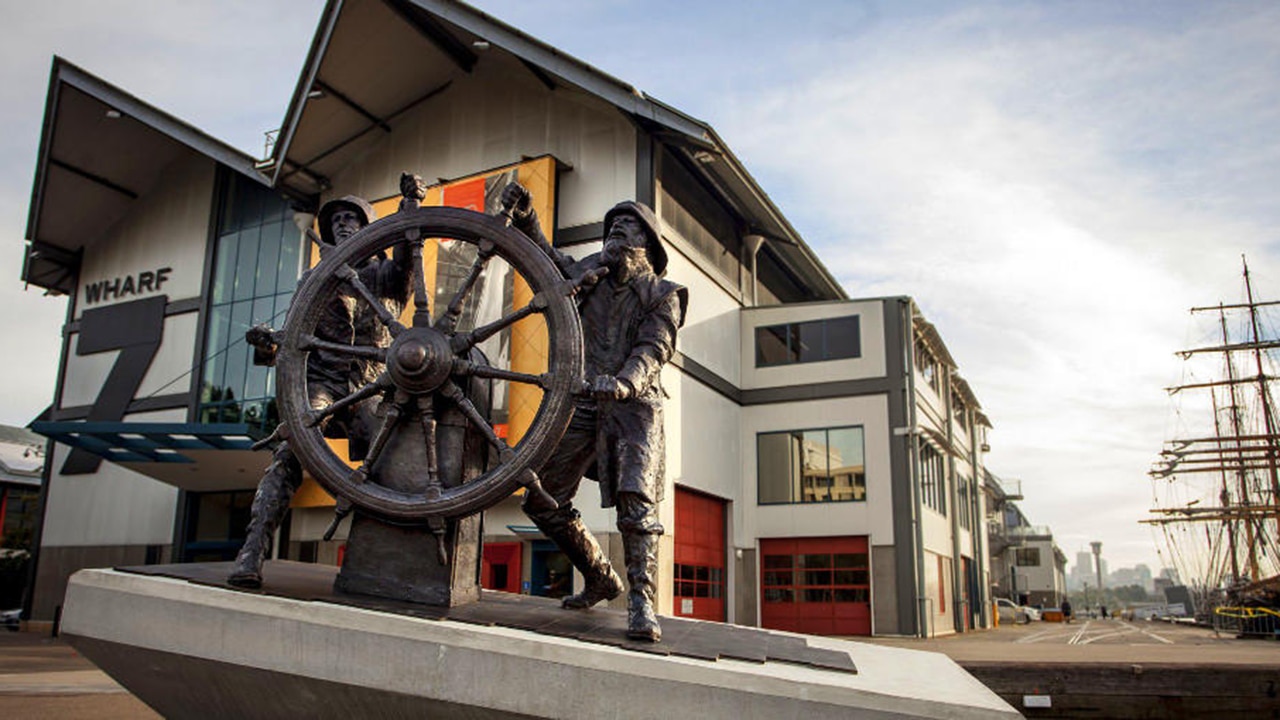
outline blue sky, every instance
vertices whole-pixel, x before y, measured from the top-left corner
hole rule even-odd
[[[566,0],[540,3],[477,0],[479,8],[713,125],[853,296],[912,295],[939,330],[994,424],[988,465],[999,475],[1022,479],[1030,520],[1051,526],[1068,557],[1097,538],[1112,568],[1143,561],[1158,568],[1152,534],[1136,523],[1152,500],[1146,470],[1175,421],[1162,388],[1181,377],[1173,352],[1194,339],[1187,308],[1240,298],[1239,256],[1246,252],[1262,295],[1276,298],[1280,260],[1280,5],[1268,2],[985,2],[697,3]],[[56,53],[251,154],[261,154],[263,132],[279,125],[323,4],[317,0],[258,0],[251,2],[26,2],[5,10],[16,31],[0,50],[0,226],[7,228],[11,249],[0,256],[6,337],[24,339],[4,353],[9,373],[0,422],[23,425],[51,399],[64,303],[23,289],[16,280],[51,56]]]

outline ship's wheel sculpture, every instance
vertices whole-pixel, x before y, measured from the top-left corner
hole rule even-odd
[[[324,257],[298,289],[284,327],[278,332],[277,395],[284,424],[277,432],[287,439],[304,468],[337,500],[337,513],[328,536],[347,513],[356,511],[343,574],[358,578],[344,589],[452,605],[479,596],[474,582],[479,559],[479,531],[457,532],[460,524],[523,488],[555,505],[539,484],[537,473],[563,434],[573,412],[573,395],[582,389],[583,342],[574,296],[581,287],[599,280],[597,275],[567,281],[546,254],[502,218],[457,208],[409,207],[366,227]],[[533,314],[545,319],[549,347],[546,372],[534,375],[488,364],[476,346]],[[496,257],[504,261],[529,284],[532,300],[493,321],[462,331],[459,320],[483,273]],[[472,392],[478,380],[530,385],[543,391],[532,424],[513,447],[500,437]],[[316,351],[385,363],[377,379],[324,407],[311,408],[307,388],[307,360]],[[385,253],[405,242],[411,251],[413,317],[407,325],[385,308],[357,270],[367,258]],[[334,295],[343,295],[375,315],[392,339],[389,346],[332,344],[316,337],[316,329]],[[464,242],[475,246],[474,264],[444,307],[432,308],[422,261],[424,242]],[[361,404],[379,407],[368,427],[369,445],[362,463],[353,468],[324,440],[326,419]],[[442,415],[453,417],[471,439],[480,438],[485,462],[462,481],[448,482],[442,468],[459,460],[441,453],[463,453],[463,443],[445,442]],[[419,562],[429,564],[438,577],[428,582],[453,586],[423,593],[397,590],[417,582]]]

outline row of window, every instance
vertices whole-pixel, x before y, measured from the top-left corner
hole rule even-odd
[[[275,376],[272,368],[252,364],[252,348],[244,340],[246,330],[262,322],[279,328],[291,301],[303,262],[304,236],[294,222],[290,205],[271,190],[233,174],[221,199],[211,291],[210,308],[203,365],[199,416],[201,423],[243,422],[269,432],[279,421],[275,398]]]
[[[944,456],[932,446],[928,444],[922,444],[920,450],[920,473],[922,493],[922,502],[926,506],[945,516],[947,512],[946,487],[946,469]]]
[[[972,529],[973,516],[971,504],[975,490],[973,481],[963,475],[957,476],[958,503],[957,512],[959,525],[966,530]]]
[[[1028,548],[1019,548],[1015,549],[1015,565],[1019,567],[1036,567],[1040,566],[1040,548],[1032,547]]]

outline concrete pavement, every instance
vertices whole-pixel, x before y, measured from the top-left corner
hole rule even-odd
[[[24,632],[0,632],[0,717],[36,720],[148,720],[160,717],[65,643],[49,637],[46,633]]]

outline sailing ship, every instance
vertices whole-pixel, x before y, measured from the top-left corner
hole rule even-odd
[[[1280,348],[1268,311],[1280,302],[1256,300],[1247,262],[1242,257],[1244,294],[1242,302],[1191,308],[1192,315],[1213,329],[1202,345],[1178,352],[1184,360],[1183,382],[1165,389],[1179,401],[1179,437],[1166,442],[1150,469],[1155,503],[1150,517],[1141,521],[1152,526],[1163,541],[1162,560],[1173,567],[1192,595],[1199,617],[1222,605],[1280,605],[1280,421],[1271,385],[1278,376],[1275,354]]]

